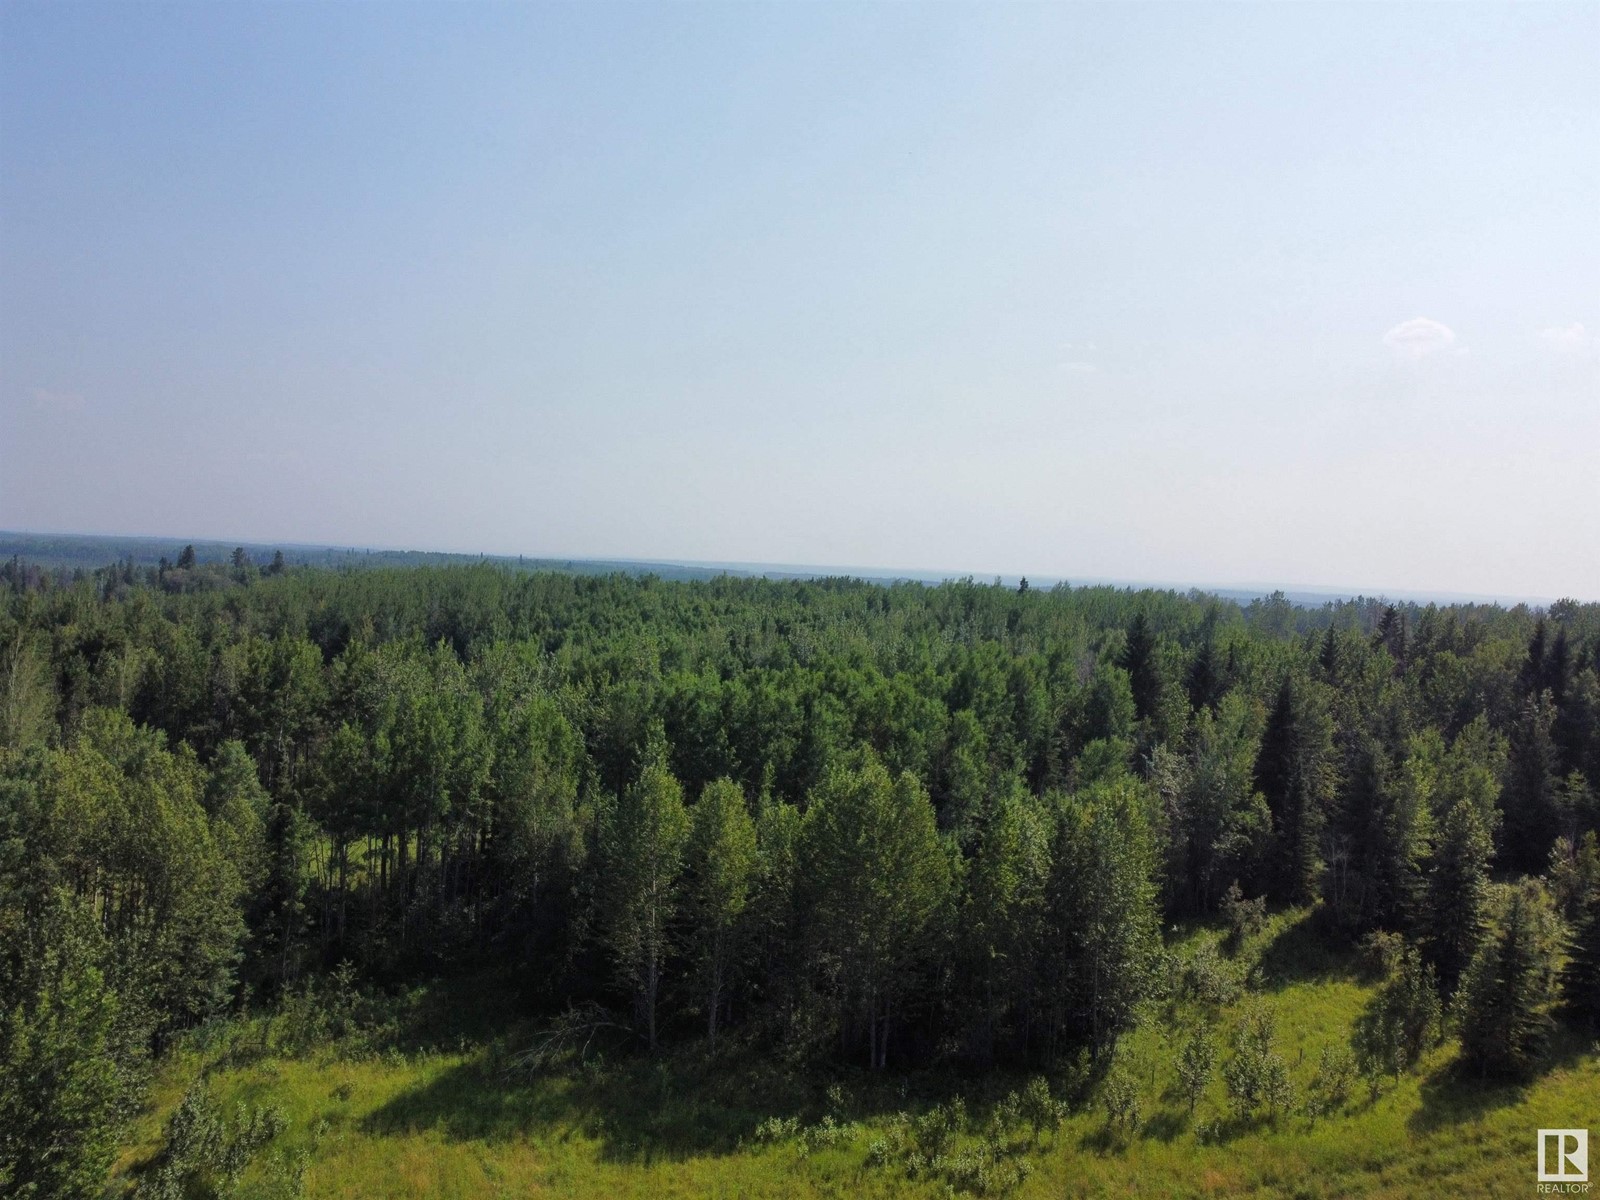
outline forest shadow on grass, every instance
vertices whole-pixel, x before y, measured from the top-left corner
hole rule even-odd
[[[1165,1108],[1154,1115],[1145,1124],[1142,1131],[1143,1135],[1165,1143],[1170,1143],[1187,1130],[1192,1122],[1186,1109]]]
[[[1326,930],[1318,910],[1312,909],[1281,927],[1261,949],[1257,962],[1264,988],[1269,991],[1280,991],[1294,984],[1344,982],[1356,980],[1359,975],[1347,946],[1338,945]]]
[[[757,1127],[770,1116],[809,1119],[816,1104],[809,1088],[777,1072],[750,1071],[665,1057],[654,1059],[627,1059],[600,1070],[510,1075],[492,1070],[483,1058],[472,1059],[389,1101],[363,1121],[365,1132],[382,1135],[434,1129],[453,1141],[479,1140],[501,1142],[522,1138],[566,1140],[575,1134],[599,1140],[604,1161],[645,1162],[734,1153],[754,1137]]]
[[[1559,1024],[1553,1036],[1547,1053],[1534,1076],[1524,1079],[1485,1078],[1464,1065],[1458,1055],[1437,1066],[1424,1077],[1420,1087],[1420,1107],[1407,1119],[1407,1129],[1414,1134],[1425,1134],[1480,1119],[1498,1110],[1520,1104],[1541,1078],[1551,1072],[1576,1066],[1593,1047],[1593,1038]]]
[[[858,1072],[805,1073],[763,1061],[751,1062],[749,1054],[732,1048],[714,1055],[688,1047],[656,1057],[620,1057],[598,1068],[509,1075],[492,1069],[485,1054],[474,1057],[395,1097],[361,1120],[363,1133],[379,1136],[434,1130],[452,1141],[504,1142],[527,1138],[548,1143],[580,1137],[599,1141],[601,1161],[639,1164],[734,1154],[758,1141],[758,1128],[769,1119],[794,1119],[800,1128],[812,1127],[829,1115],[842,1124],[879,1119],[900,1110],[918,1112],[958,1095],[967,1099],[974,1129],[989,1105],[1023,1080],[999,1075],[978,1086],[958,1072],[934,1071],[887,1077]],[[829,1084],[840,1084],[841,1107],[829,1096]]]

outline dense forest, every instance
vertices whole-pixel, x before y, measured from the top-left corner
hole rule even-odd
[[[0,1192],[39,1197],[97,1195],[160,1057],[189,1032],[237,1014],[279,1010],[332,981],[378,994],[416,980],[510,971],[555,1039],[604,1026],[644,1057],[693,1041],[888,1076],[930,1066],[1100,1080],[1116,1113],[1118,1044],[1158,996],[1221,986],[1225,962],[1174,964],[1167,934],[1187,922],[1220,921],[1239,940],[1283,907],[1309,907],[1319,942],[1381,959],[1383,982],[1324,1081],[1402,1073],[1450,1028],[1472,1077],[1527,1078],[1559,1026],[1593,1029],[1600,1010],[1600,605],[1422,607],[1361,600],[1301,608],[1278,595],[1242,605],[1210,595],[1090,588],[602,576],[465,566],[356,571],[253,564],[243,549],[230,560],[51,571],[13,559],[0,576]],[[1265,1029],[1241,1034],[1228,1057],[1203,1036],[1170,1051],[1197,1097],[1219,1071],[1244,1109],[1284,1104],[1284,1068]],[[169,1174],[144,1180],[150,1195],[185,1195]],[[242,1129],[219,1153],[238,1151],[272,1131]]]

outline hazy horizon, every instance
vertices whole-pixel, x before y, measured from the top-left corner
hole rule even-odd
[[[1294,589],[1600,600],[1600,70],[1600,5],[1188,6],[127,6],[10,4],[0,10],[0,527],[59,533],[141,528],[180,537],[670,562],[808,564]]]
[[[1025,569],[978,571],[962,567],[883,563],[848,563],[686,559],[657,556],[604,556],[559,553],[494,552],[481,549],[404,544],[321,543],[294,539],[268,540],[192,537],[182,534],[135,534],[99,531],[0,530],[0,540],[10,536],[156,543],[176,549],[189,542],[199,547],[215,547],[222,556],[233,546],[357,554],[412,554],[487,558],[501,562],[521,559],[533,563],[614,564],[639,567],[661,566],[758,574],[821,576],[848,575],[872,581],[904,580],[927,583],[973,578],[979,583],[997,579],[1012,587],[1024,579],[1045,589],[1058,584],[1214,592],[1231,598],[1266,597],[1281,591],[1293,599],[1377,599],[1413,602],[1523,604],[1544,608],[1560,600],[1590,602],[1586,596],[1542,596],[1525,593],[1465,592],[1303,581],[1172,579],[1149,577],[1109,577],[1083,573],[1060,575]]]

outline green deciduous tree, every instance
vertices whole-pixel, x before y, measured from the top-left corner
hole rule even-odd
[[[1217,1045],[1214,1037],[1209,1029],[1201,1028],[1185,1044],[1178,1058],[1177,1069],[1180,1087],[1188,1105],[1188,1112],[1192,1116],[1200,1099],[1209,1085],[1214,1073],[1217,1059]]]
[[[758,866],[756,829],[740,787],[724,778],[707,785],[693,811],[688,854],[689,872],[685,907],[691,923],[692,948],[706,1007],[708,1040],[715,1045],[720,1014],[725,1006],[727,988],[741,953],[747,929],[747,912]]]
[[[119,1024],[120,1002],[100,966],[107,949],[88,908],[64,894],[51,897],[11,949],[23,951],[0,981],[0,1193],[21,1198],[90,1198],[101,1194],[129,1110],[137,1058]]]
[[[1416,948],[1407,948],[1392,976],[1382,984],[1357,1021],[1351,1042],[1358,1063],[1368,1076],[1386,1073],[1397,1077],[1416,1064],[1424,1052],[1440,1039],[1441,1008],[1435,972],[1431,964],[1425,964]]]
[[[834,767],[812,797],[805,824],[805,859],[811,896],[810,919],[816,953],[831,979],[846,1016],[840,1032],[858,1029],[865,1033],[870,1067],[885,1066],[893,1018],[933,932],[934,920],[951,898],[952,856],[938,836],[931,802],[920,784],[907,772],[893,779],[881,761],[869,753],[859,765]]]
[[[1098,1051],[1107,1048],[1132,1021],[1136,1005],[1149,993],[1160,940],[1156,905],[1155,860],[1149,813],[1151,801],[1142,785],[1128,778],[1101,782],[1083,792],[1059,799],[1050,889],[1054,974],[1069,1006],[1067,1018]]]
[[[681,899],[681,869],[691,827],[679,784],[660,757],[646,764],[637,782],[622,794],[606,822],[600,896],[606,941],[619,979],[631,989],[650,1050],[657,1046],[657,1005],[665,966],[670,952],[669,929]]]

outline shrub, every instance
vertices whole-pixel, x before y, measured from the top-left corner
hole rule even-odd
[[[780,1118],[775,1116],[767,1118],[758,1124],[754,1132],[755,1141],[762,1144],[774,1144],[797,1136],[800,1130],[799,1120],[795,1117]]]
[[[1180,1085],[1188,1102],[1189,1114],[1193,1114],[1200,1098],[1209,1084],[1215,1067],[1217,1052],[1215,1041],[1209,1030],[1201,1030],[1195,1034],[1185,1046],[1180,1055],[1177,1067]]]
[[[1235,1053],[1222,1070],[1229,1094],[1230,1104],[1236,1116],[1242,1120],[1252,1119],[1264,1104],[1273,1118],[1293,1103],[1293,1088],[1286,1065],[1275,1049],[1275,1020],[1267,1010],[1258,1007],[1247,1015],[1235,1035]]]
[[[1229,887],[1221,903],[1221,910],[1229,928],[1226,945],[1229,955],[1238,954],[1247,939],[1261,931],[1265,923],[1265,895],[1248,900],[1244,897],[1236,879]]]
[[[1118,1063],[1108,1075],[1102,1088],[1102,1101],[1107,1113],[1108,1125],[1121,1129],[1127,1129],[1137,1125],[1141,1114],[1137,1084],[1127,1070]]]
[[[237,1194],[240,1177],[253,1158],[284,1131],[288,1124],[279,1108],[238,1106],[233,1123],[226,1121],[203,1083],[190,1087],[169,1122],[165,1144],[154,1173],[139,1186],[135,1200],[225,1200]],[[295,1177],[304,1176],[302,1165]]]
[[[1358,1019],[1352,1035],[1352,1047],[1363,1072],[1371,1078],[1387,1073],[1397,1077],[1416,1063],[1425,1051],[1439,1039],[1441,1009],[1433,965],[1424,965],[1416,948],[1404,949],[1394,975],[1380,987]]]
[[[1223,959],[1211,942],[1202,942],[1185,965],[1184,974],[1184,992],[1201,1004],[1214,1009],[1236,1001],[1242,989],[1236,968]]]
[[[949,1148],[957,1134],[966,1126],[967,1118],[964,1099],[959,1096],[950,1101],[936,1106],[914,1120],[912,1124],[912,1134],[918,1149],[923,1157],[931,1161],[939,1157]]]
[[[803,1144],[807,1153],[835,1146],[848,1140],[853,1132],[853,1126],[836,1121],[832,1114],[827,1114],[816,1124],[805,1128],[802,1135]]]
[[[1384,980],[1390,977],[1401,963],[1405,949],[1405,940],[1403,935],[1382,930],[1373,930],[1363,937],[1358,947],[1361,968],[1370,979]]]
[[[1339,1112],[1348,1101],[1356,1074],[1355,1060],[1348,1049],[1342,1046],[1332,1045],[1323,1047],[1316,1072],[1311,1083],[1307,1107],[1312,1116],[1327,1116]]]
[[[1029,1081],[1020,1098],[1020,1116],[1031,1126],[1034,1142],[1038,1141],[1041,1133],[1046,1129],[1054,1130],[1059,1124],[1064,1115],[1064,1105],[1053,1098],[1047,1080],[1041,1076],[1035,1076]]]

